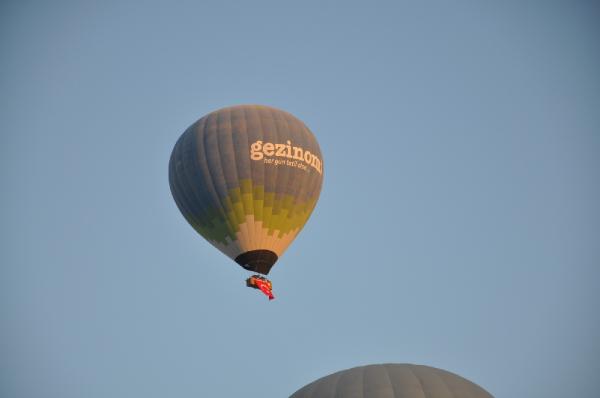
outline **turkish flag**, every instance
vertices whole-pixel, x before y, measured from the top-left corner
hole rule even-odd
[[[275,299],[274,298],[271,289],[268,283],[268,282],[261,280],[255,280],[255,283],[258,287],[264,294],[268,296],[269,300]]]

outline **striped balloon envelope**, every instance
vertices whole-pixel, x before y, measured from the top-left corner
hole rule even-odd
[[[172,152],[169,165],[169,181],[172,194],[178,207],[185,218],[195,230],[213,245],[246,269],[266,275],[305,225],[318,200],[323,180],[323,160],[319,146],[314,136],[305,124],[289,113],[266,106],[243,105],[221,109],[204,116],[189,127],[178,140]]]

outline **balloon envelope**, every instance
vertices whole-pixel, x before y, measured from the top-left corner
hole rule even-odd
[[[304,226],[315,206],[320,193],[323,177],[323,161],[319,145],[310,130],[299,120],[289,113],[269,107],[256,105],[244,105],[225,108],[208,114],[189,127],[178,140],[172,152],[169,167],[169,179],[171,191],[179,209],[193,228],[217,248],[248,270],[268,274],[271,268]]]
[[[407,364],[383,364],[358,367],[342,371],[326,376],[311,383],[292,394],[290,398],[409,398],[494,398],[489,393],[479,386],[455,374],[439,369],[427,366]]]

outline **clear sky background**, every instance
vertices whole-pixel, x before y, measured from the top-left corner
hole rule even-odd
[[[0,166],[2,181],[0,216],[0,396],[8,398],[111,398],[285,397],[319,377],[354,366],[387,362],[426,364],[455,372],[483,386],[497,397],[599,397],[600,382],[600,86],[599,7],[593,1],[433,2],[140,1],[64,2],[4,1],[0,6]],[[167,164],[174,142],[191,123],[212,110],[244,102],[271,105],[291,112],[311,127],[321,144],[325,165],[325,179],[321,199],[307,226],[271,273],[277,299],[272,302],[244,285],[247,273],[199,237],[181,216],[169,192]]]

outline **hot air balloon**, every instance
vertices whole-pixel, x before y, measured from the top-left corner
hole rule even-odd
[[[491,394],[472,382],[457,375],[441,369],[421,365],[405,364],[382,364],[357,367],[332,374],[317,380],[303,387],[290,396],[290,398],[353,398],[357,397],[376,398],[494,398]]]
[[[242,105],[217,110],[203,117],[190,126],[179,138],[172,152],[169,164],[169,180],[171,192],[180,211],[191,226],[215,247],[249,271],[266,275],[305,225],[318,200],[323,180],[323,160],[319,146],[314,136],[305,124],[289,113],[271,107],[256,105]],[[269,289],[272,285],[260,282],[266,278],[255,275],[247,280],[248,286]]]

